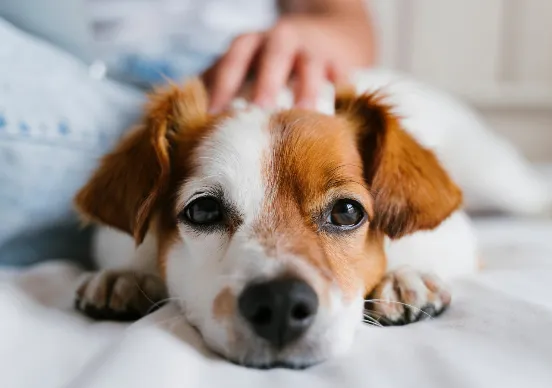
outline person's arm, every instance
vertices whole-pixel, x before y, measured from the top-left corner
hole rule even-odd
[[[373,31],[363,0],[280,0],[281,17],[274,27],[265,32],[245,34],[237,38],[226,53],[208,72],[211,92],[211,109],[220,110],[234,97],[251,71],[255,74],[253,101],[262,106],[272,105],[277,94],[293,75],[295,79],[295,100],[297,105],[304,108],[313,108],[322,82],[326,79],[336,82],[355,68],[372,65],[374,54]]]
[[[280,10],[283,14],[287,13],[326,14],[344,14],[357,16],[362,14],[366,10],[365,1],[363,0],[279,0],[278,3]]]

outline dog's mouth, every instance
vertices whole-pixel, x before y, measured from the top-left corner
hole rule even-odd
[[[288,362],[284,362],[260,363],[260,364],[252,362],[248,362],[242,363],[235,361],[230,360],[233,364],[245,367],[247,368],[263,370],[280,369],[303,370],[318,364],[317,362],[311,363],[305,363],[299,364]]]

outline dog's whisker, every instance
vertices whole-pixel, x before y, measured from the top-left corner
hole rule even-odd
[[[364,309],[364,314],[372,317],[377,316],[379,320],[385,316],[383,313],[373,310],[368,309]]]
[[[379,303],[393,303],[400,304],[404,306],[406,306],[419,312],[426,315],[428,318],[433,319],[433,316],[425,311],[423,309],[413,305],[402,302],[389,300],[381,299],[366,299],[363,301],[370,303],[374,303],[372,302]]]
[[[181,298],[173,297],[169,297],[164,299],[163,299],[152,304],[151,306],[146,313],[146,315],[152,312],[153,311],[158,307],[166,303],[167,302],[175,301],[178,302],[182,302],[182,300]]]
[[[383,327],[380,322],[376,319],[366,314],[364,314],[363,317],[364,317],[363,321],[364,323],[368,323],[374,325],[374,326]]]
[[[381,314],[381,313],[377,311],[372,309],[365,308],[362,310],[366,313],[368,313]]]
[[[139,283],[137,277],[136,273],[133,273],[134,277],[134,280],[135,284],[142,295],[152,304],[156,303],[147,295],[147,294],[142,288]]]
[[[176,316],[175,316],[159,321],[148,322],[147,324],[140,324],[140,328],[150,328],[156,326],[163,326],[175,321],[180,321],[178,320],[184,319],[184,317],[180,315]]]
[[[368,320],[364,319],[362,322],[363,323],[371,326],[380,327],[384,327],[381,324],[373,322],[373,321]]]

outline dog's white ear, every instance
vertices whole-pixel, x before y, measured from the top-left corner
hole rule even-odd
[[[98,222],[126,232],[133,236],[137,244],[141,243],[147,230],[151,214],[161,196],[165,193],[169,181],[171,165],[170,160],[170,144],[177,138],[183,143],[205,127],[209,119],[207,112],[208,107],[207,94],[201,81],[195,79],[180,87],[173,85],[156,91],[151,94],[144,119],[140,125],[123,139],[114,150],[103,158],[99,166],[86,185],[80,190],[75,199],[76,207],[86,221]]]
[[[357,96],[348,89],[338,93],[335,102],[336,114],[351,120],[357,131],[359,148],[363,161],[364,177],[374,196],[374,218],[371,223],[372,227],[382,231],[392,238],[398,238],[418,230],[431,229],[437,226],[462,204],[462,193],[441,166],[434,154],[423,147],[401,128],[398,118],[391,113],[391,108],[382,102],[382,98],[376,94],[366,94]]]

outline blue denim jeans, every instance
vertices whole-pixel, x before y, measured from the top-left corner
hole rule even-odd
[[[15,28],[0,17],[0,120],[0,265],[26,265],[49,259],[68,259],[86,263],[89,258],[90,229],[81,229],[72,205],[73,195],[86,181],[97,164],[99,158],[112,148],[117,140],[139,117],[144,96],[142,91],[107,79],[99,80],[92,77],[86,65],[57,48]],[[190,53],[166,58],[145,58],[133,56],[121,61],[129,79],[148,85],[164,81],[166,76],[177,79],[196,74],[214,59],[213,54]]]
[[[69,126],[64,124],[46,126],[42,128],[34,128],[24,122],[14,123],[16,130],[6,130],[12,119],[10,115],[0,114],[0,265],[27,265],[48,259],[67,259],[87,264],[89,259],[90,228],[80,228],[77,217],[72,208],[72,198],[74,194],[85,181],[96,164],[99,157],[109,150],[126,126],[121,126],[83,135],[83,128]]]

